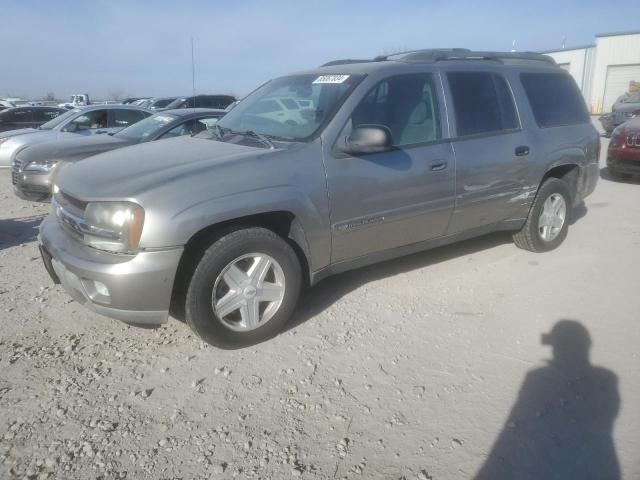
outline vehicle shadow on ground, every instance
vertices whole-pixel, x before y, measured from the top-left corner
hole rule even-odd
[[[367,283],[393,276],[440,263],[462,256],[479,252],[512,242],[512,232],[496,232],[490,234],[474,238],[457,243],[432,249],[368,266],[333,276],[320,282],[313,287],[303,291],[296,312],[285,327],[285,331],[293,329],[314,317],[352,291]],[[573,225],[587,214],[587,207],[583,202],[574,208],[570,223]]]
[[[36,240],[38,233],[38,228],[45,215],[36,215],[30,217],[7,219],[0,219],[0,250],[8,248]]]
[[[367,283],[437,264],[462,256],[479,252],[512,242],[510,232],[496,232],[494,233],[453,244],[386,261],[365,267],[332,276],[320,282],[313,287],[305,290],[300,299],[296,313],[287,325],[286,330],[294,328],[317,315],[349,293]]]
[[[602,167],[600,170],[600,177],[601,179],[618,183],[635,184],[640,184],[640,176],[636,175],[629,178],[616,178],[612,177],[607,168],[608,167]]]
[[[573,320],[560,320],[555,324],[550,333],[542,336],[542,343],[553,347],[553,357],[546,366],[529,372],[526,376],[516,401],[504,425],[485,462],[476,475],[475,480],[547,479],[620,480],[620,469],[612,435],[615,420],[620,408],[620,399],[617,384],[617,376],[612,371],[591,365],[589,359],[589,351],[591,344],[589,332],[581,323]]]

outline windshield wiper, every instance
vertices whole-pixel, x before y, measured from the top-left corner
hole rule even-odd
[[[276,147],[274,143],[266,136],[262,134],[256,132],[252,130],[242,131],[234,131],[230,130],[229,132],[233,134],[242,135],[253,137],[257,139],[267,146],[271,149],[275,149]]]

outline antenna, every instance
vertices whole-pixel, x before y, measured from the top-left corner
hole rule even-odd
[[[192,73],[192,84],[193,96],[197,95],[196,94],[195,83],[195,73],[194,52],[194,44],[193,37],[191,37],[191,53]]]

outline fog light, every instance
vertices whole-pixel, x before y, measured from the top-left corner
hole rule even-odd
[[[94,281],[94,285],[96,292],[100,295],[105,297],[109,297],[110,295],[109,290],[105,284],[101,282],[97,281]]]

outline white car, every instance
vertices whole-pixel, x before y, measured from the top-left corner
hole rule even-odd
[[[18,152],[29,146],[46,141],[51,141],[74,136],[116,132],[156,112],[138,107],[126,105],[103,105],[73,109],[53,119],[37,128],[27,128],[7,131],[0,133],[0,167],[11,167]]]

